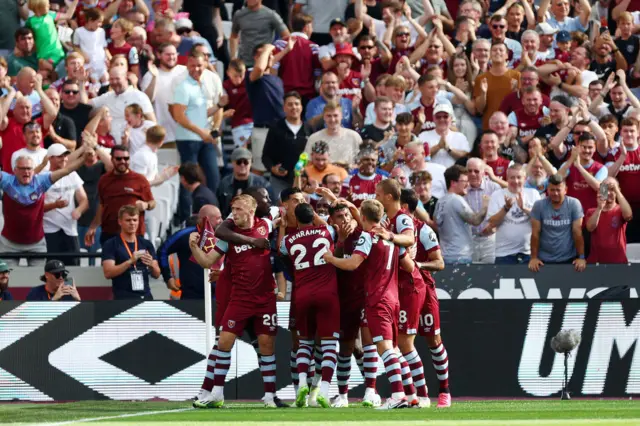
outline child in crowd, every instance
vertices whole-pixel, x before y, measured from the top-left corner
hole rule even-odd
[[[228,107],[228,112],[231,116],[232,135],[235,147],[245,147],[248,145],[253,128],[253,119],[252,108],[246,90],[245,79],[246,67],[243,61],[239,59],[233,59],[230,62],[226,72],[228,78],[223,84],[224,94],[219,104]]]
[[[124,55],[128,62],[129,71],[137,76],[139,72],[139,61],[137,49],[125,41],[133,29],[133,24],[129,21],[123,18],[118,18],[113,24],[110,31],[111,42],[107,46],[109,53],[113,56],[120,54]]]
[[[135,152],[131,154],[131,170],[144,175],[152,186],[158,186],[177,174],[179,166],[171,166],[167,167],[160,173],[158,169],[158,161],[157,152],[164,142],[166,134],[165,129],[159,125],[154,125],[147,130],[145,137],[146,143]]]
[[[557,33],[556,38],[555,59],[564,62],[569,62],[571,55],[572,35],[567,31],[564,30]]]
[[[40,68],[45,69],[53,70],[60,61],[64,59],[65,53],[59,38],[56,26],[56,21],[61,20],[70,20],[74,15],[78,0],[73,1],[66,12],[57,14],[50,10],[50,5],[49,0],[29,0],[29,9],[33,11],[34,15],[28,18],[25,23],[26,27],[32,29],[34,35],[35,47]]]
[[[122,139],[122,145],[128,146],[130,154],[133,155],[146,143],[146,133],[148,129],[156,124],[153,121],[145,120],[141,106],[137,104],[130,104],[125,109],[125,118],[127,125],[124,131]]]
[[[78,51],[83,54],[85,61],[91,70],[91,75],[93,79],[106,83],[107,69],[106,65],[107,55],[107,46],[105,30],[102,28],[103,20],[103,14],[101,10],[97,8],[92,8],[85,11],[85,25],[79,28],[74,32],[73,39],[74,50]]]

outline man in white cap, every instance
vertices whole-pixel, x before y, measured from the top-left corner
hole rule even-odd
[[[74,170],[53,184],[45,193],[43,222],[46,242],[48,251],[54,253],[77,253],[79,249],[77,221],[89,207],[88,198],[83,186],[83,181]],[[50,146],[47,151],[51,172],[65,168],[69,162],[70,153],[64,145],[56,143]],[[79,258],[71,256],[58,256],[68,265],[79,265]],[[77,153],[74,158],[78,157]]]
[[[544,56],[546,60],[555,58],[555,51],[553,47],[554,38],[558,30],[546,22],[540,22],[536,27],[535,31],[538,33],[540,41],[538,51],[540,56]]]
[[[468,155],[471,149],[471,145],[463,133],[451,130],[451,128],[454,118],[454,113],[451,104],[437,104],[434,109],[433,114],[435,125],[435,129],[420,133],[419,138],[422,142],[427,142],[429,145],[432,162],[442,165],[447,168],[453,165],[459,159]]]

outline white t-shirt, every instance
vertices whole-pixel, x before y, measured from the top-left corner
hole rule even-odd
[[[108,107],[112,117],[111,131],[110,133],[116,141],[121,141],[123,132],[127,124],[125,118],[125,108],[132,104],[138,104],[142,109],[144,114],[150,114],[154,112],[153,108],[149,99],[145,93],[130,86],[122,94],[118,95],[114,91],[110,91],[98,97],[91,99],[89,103],[93,108],[100,108],[104,106]]]
[[[53,203],[60,198],[69,202],[66,207],[54,209],[44,213],[43,225],[45,233],[54,233],[62,230],[67,236],[78,236],[77,227],[77,221],[72,218],[72,213],[75,208],[75,194],[76,190],[83,187],[83,181],[75,171],[70,174],[63,177],[57,181],[49,188],[45,194],[45,204]]]
[[[449,147],[456,150],[463,151],[468,153],[471,149],[470,144],[466,137],[463,133],[457,132],[449,131],[445,139]],[[431,161],[435,163],[440,164],[447,168],[455,164],[456,161],[446,150],[442,149],[435,154],[431,156]],[[441,137],[437,133],[435,129],[433,130],[421,132],[418,138],[423,142],[427,142],[431,150],[439,143]]]
[[[144,120],[141,126],[137,128],[131,128],[129,135],[129,149],[130,155],[134,154],[141,148],[146,144],[146,130],[153,126],[157,123],[148,120]]]
[[[149,182],[150,182],[156,178],[158,174],[158,159],[157,154],[153,151],[149,145],[145,143],[143,146],[138,149],[135,153],[131,155],[131,163],[130,167],[132,171],[139,173],[145,176]]]
[[[496,246],[495,253],[496,257],[501,257],[518,254],[516,253],[531,254],[530,242],[532,230],[530,217],[519,208],[516,201],[516,194],[510,192],[506,187],[492,193],[490,201],[487,216],[488,218],[499,212],[505,206],[505,196],[514,199],[513,205],[497,229],[496,236]],[[524,208],[531,210],[535,201],[540,200],[540,195],[537,190],[530,188],[523,188],[522,193]]]
[[[33,167],[36,168],[41,164],[47,154],[47,149],[40,147],[35,151],[30,150],[27,148],[22,148],[12,154],[11,158],[11,162],[12,170],[15,169],[17,159],[22,156],[27,156],[33,158]],[[42,171],[49,171],[49,166],[48,162]]]
[[[175,131],[177,124],[172,117],[169,110],[169,106],[172,102],[173,94],[172,90],[167,90],[167,88],[173,88],[174,79],[186,71],[186,67],[182,65],[177,65],[169,71],[164,71],[158,68],[158,75],[156,79],[155,94],[153,104],[158,124],[164,126],[166,133],[165,140],[171,142],[176,140]],[[149,86],[153,76],[147,71],[139,85],[144,92]]]
[[[367,125],[372,124],[376,121],[377,117],[375,110],[375,102],[372,102],[367,105],[365,115],[365,119],[364,124]],[[392,122],[394,126],[395,124],[397,115],[406,112],[411,112],[404,104],[395,104],[394,108],[394,112]]]
[[[98,79],[103,75],[106,70],[105,58],[106,59],[105,49],[107,46],[106,35],[103,28],[99,28],[95,31],[90,31],[83,27],[78,27],[73,34],[73,44],[81,49],[90,59],[89,66],[92,70],[92,75],[97,77]]]

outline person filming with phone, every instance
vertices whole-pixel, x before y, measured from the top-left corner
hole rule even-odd
[[[591,264],[597,263],[606,264],[628,264],[626,253],[626,234],[627,223],[631,220],[633,215],[631,207],[620,190],[620,186],[615,178],[609,176],[601,183],[596,207],[589,209],[586,213],[586,228],[591,234],[591,249],[587,262]]]
[[[113,300],[133,300],[138,299],[153,300],[149,285],[149,276],[159,278],[161,273],[155,250],[152,243],[137,234],[140,217],[139,209],[133,205],[126,205],[121,207],[118,213],[118,222],[120,226],[120,234],[106,242],[103,247],[102,256],[103,273],[106,279],[112,279]]]
[[[44,268],[44,274],[40,278],[45,283],[31,289],[26,298],[27,301],[82,301],[75,284],[75,280],[69,276],[69,272],[62,261],[53,259],[47,261]]]

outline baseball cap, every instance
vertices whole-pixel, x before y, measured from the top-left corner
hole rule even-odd
[[[193,30],[193,24],[191,20],[187,18],[180,18],[175,21],[175,26],[176,30],[184,28],[186,28],[190,30]]]
[[[571,41],[571,35],[568,31],[562,30],[564,31],[559,31],[556,36],[556,42],[567,42]]]
[[[353,48],[352,44],[348,43],[343,43],[336,46],[336,51],[333,56],[334,57],[338,55],[348,55],[353,57],[356,58],[356,56],[354,52],[353,53]]]
[[[558,32],[558,30],[554,28],[549,24],[547,22],[543,22],[536,25],[536,32],[540,35],[550,35],[554,34]]]
[[[52,273],[53,274],[63,272],[68,274],[69,272],[66,268],[64,263],[60,260],[52,259],[53,260],[48,260],[45,265],[44,270],[46,272]],[[40,277],[42,281],[46,281],[46,279],[44,275]]]
[[[244,148],[235,148],[231,155],[231,161],[234,162],[240,159],[245,159],[250,160],[252,159],[252,155],[250,151],[248,149]]]
[[[0,273],[4,272],[8,272],[12,270],[13,269],[10,269],[8,265],[4,260],[0,260]]]
[[[339,18],[334,18],[330,23],[330,28],[334,26],[333,25],[337,24],[343,26],[343,27],[347,27],[347,25],[343,20]]]
[[[59,143],[53,143],[47,150],[47,156],[52,157],[59,156],[67,154],[71,153],[70,152],[65,146]]]
[[[450,104],[440,103],[435,106],[433,113],[434,117],[437,113],[442,112],[444,112],[448,114],[452,117],[454,116],[454,113],[451,105]]]

